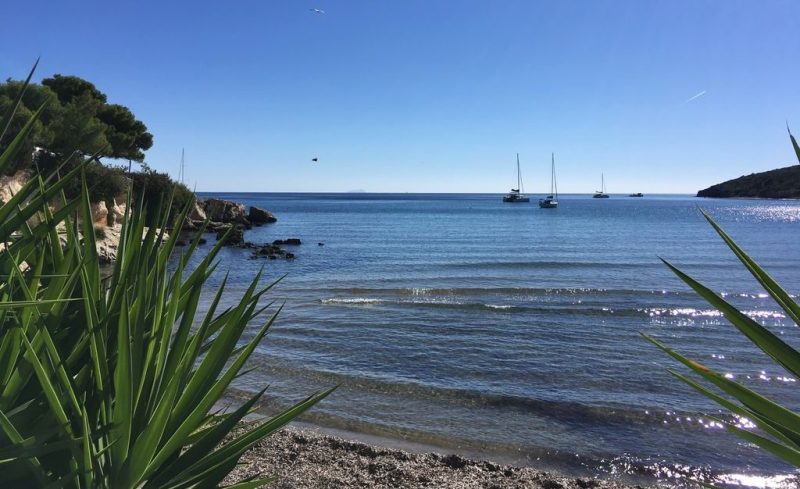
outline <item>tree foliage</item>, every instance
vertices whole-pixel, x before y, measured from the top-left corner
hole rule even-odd
[[[81,155],[94,155],[143,161],[145,151],[153,145],[153,138],[142,121],[138,120],[130,109],[122,105],[108,103],[107,96],[98,89],[92,83],[78,77],[57,74],[52,77],[44,79],[41,84],[29,84],[6,134],[13,134],[15,130],[19,130],[37,109],[44,104],[44,110],[36,121],[24,148],[16,153],[13,165],[5,169],[7,173],[31,167],[34,160],[34,148],[38,147],[62,160],[75,152]],[[12,106],[23,86],[23,82],[9,79],[6,83],[0,85],[0,113],[11,113]],[[0,142],[0,150],[5,149],[10,141],[8,136]]]
[[[42,111],[31,127],[30,136],[21,143],[20,150],[14,154],[10,164],[4,169],[4,173],[11,174],[21,169],[30,168],[35,147],[52,147],[56,132],[60,126],[62,108],[55,93],[46,86],[33,84],[29,85],[25,88],[24,82],[9,80],[5,83],[0,85],[0,113],[8,114],[12,112],[14,104],[19,95],[23,94],[19,106],[11,118],[8,129],[0,140],[0,150],[7,148],[15,136],[31,118],[34,112],[42,106]]]

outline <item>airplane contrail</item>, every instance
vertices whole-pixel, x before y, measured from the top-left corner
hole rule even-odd
[[[684,103],[688,103],[699,98],[703,96],[707,93],[706,90],[704,90],[696,94],[684,102]]]

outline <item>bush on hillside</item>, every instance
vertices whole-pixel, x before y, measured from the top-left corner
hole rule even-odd
[[[168,199],[172,196],[172,201],[169,207],[169,217],[171,223],[181,210],[194,201],[195,196],[191,190],[183,184],[173,181],[168,174],[158,172],[145,167],[142,171],[131,174],[134,198],[143,200],[147,217],[147,226],[155,225],[154,221],[168,203]]]

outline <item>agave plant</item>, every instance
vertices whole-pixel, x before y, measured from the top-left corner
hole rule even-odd
[[[261,305],[264,294],[273,286],[260,287],[260,272],[235,306],[220,309],[226,281],[219,287],[203,318],[196,317],[204,283],[213,272],[222,240],[191,271],[186,266],[198,247],[200,233],[179,258],[174,255],[178,234],[166,236],[167,215],[158,217],[160,228],[145,228],[143,202],[125,217],[113,272],[105,279],[98,262],[85,179],[80,197],[69,201],[61,191],[68,182],[81,178],[81,164],[65,175],[35,176],[0,209],[0,356],[0,487],[155,488],[217,487],[247,449],[328,395],[332,389],[314,394],[278,414],[232,436],[233,427],[257,405],[263,390],[232,412],[214,411],[229,384],[242,373],[248,359],[273,322],[280,308],[261,321],[252,339],[240,343],[243,331],[273,304]],[[41,108],[0,156],[1,173],[28,133]],[[254,477],[229,487],[259,487],[268,480]],[[0,123],[4,132],[13,113]]]
[[[726,409],[753,422],[761,433],[744,429],[729,423],[723,423],[727,430],[746,440],[759,446],[794,466],[800,467],[800,414],[703,365],[680,354],[654,338],[644,335],[650,341],[729,397],[725,397],[692,379],[673,370],[669,370],[673,375]],[[776,335],[703,285],[668,262],[663,261],[673,272],[712,306],[720,311],[726,319],[753,343],[796,378],[800,378],[800,352],[782,340]],[[778,283],[740,248],[708,214],[700,211],[740,261],[785,313],[787,318],[800,326],[800,307]],[[800,162],[800,148],[790,131],[789,135],[796,154]]]

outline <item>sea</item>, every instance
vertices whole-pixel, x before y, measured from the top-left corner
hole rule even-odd
[[[662,259],[674,264],[792,344],[800,345],[798,329],[744,268],[702,216],[703,208],[792,295],[800,293],[800,202],[777,200],[712,200],[680,195],[613,196],[597,200],[588,195],[560,195],[558,209],[540,209],[533,198],[530,204],[505,204],[497,194],[247,193],[205,193],[202,197],[217,197],[269,209],[279,221],[247,231],[246,240],[257,244],[298,237],[303,244],[285,247],[295,255],[293,260],[254,258],[247,248],[223,248],[217,271],[207,284],[207,303],[227,274],[225,303],[232,306],[261,270],[263,285],[278,281],[263,301],[283,310],[249,364],[252,371],[234,383],[233,395],[247,396],[269,385],[261,411],[271,413],[331,385],[339,388],[303,417],[306,423],[465,455],[629,482],[678,484],[697,479],[775,487],[797,475],[795,469],[726,431],[723,421],[750,428],[750,420],[733,417],[670,373],[689,371],[641,337],[649,334],[689,357],[795,409],[800,408],[800,386],[668,269]],[[262,323],[253,324],[245,339]]]

